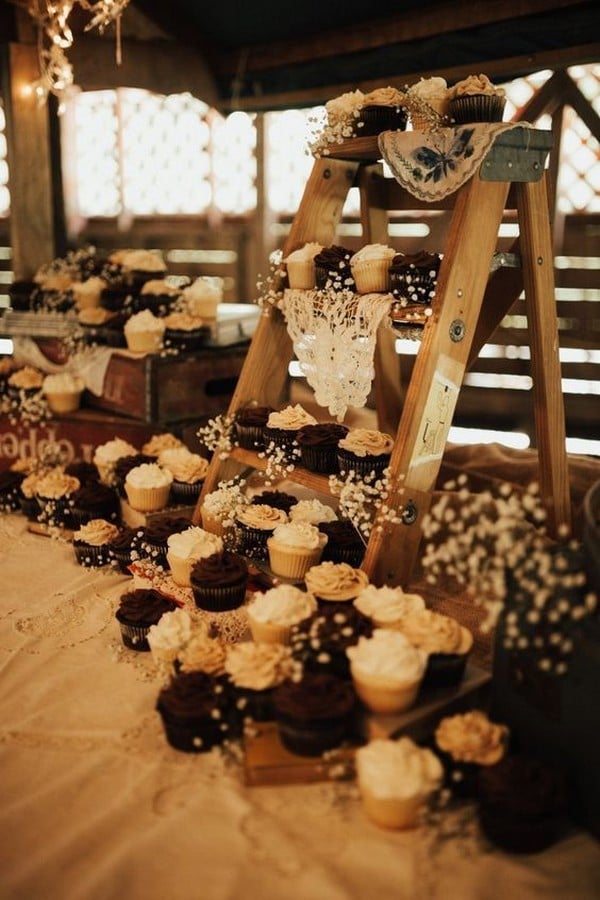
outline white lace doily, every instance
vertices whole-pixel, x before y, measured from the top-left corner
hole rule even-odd
[[[366,403],[374,375],[374,353],[378,327],[389,312],[393,298],[391,294],[371,294],[359,295],[349,291],[325,291],[285,290],[280,304],[301,370],[314,392],[316,403],[341,421],[348,407],[362,408]]]

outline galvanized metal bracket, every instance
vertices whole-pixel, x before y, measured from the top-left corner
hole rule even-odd
[[[552,132],[524,127],[518,127],[498,135],[480,167],[479,173],[480,179],[486,181],[533,182],[541,180],[547,157],[553,143]]]

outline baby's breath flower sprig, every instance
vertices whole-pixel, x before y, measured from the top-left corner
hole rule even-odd
[[[373,528],[382,530],[385,523],[400,524],[400,512],[391,502],[392,487],[390,470],[386,469],[380,474],[373,472],[367,475],[360,475],[353,470],[329,476],[329,485],[331,493],[339,498],[338,509],[340,517],[350,520],[366,547]]]
[[[265,450],[258,453],[259,458],[266,460],[266,465],[264,469],[257,473],[259,477],[263,477],[265,485],[269,486],[278,480],[286,477],[294,470],[296,461],[300,459],[300,449],[296,442],[289,448],[283,448],[272,441],[266,446]]]
[[[260,307],[265,308],[271,306],[278,306],[283,296],[282,285],[287,272],[282,264],[283,260],[283,251],[279,249],[272,252],[269,257],[269,273],[264,277],[259,274],[257,285],[258,296],[256,302]]]
[[[211,452],[218,454],[218,458],[223,460],[228,457],[235,443],[234,438],[234,415],[220,414],[210,419],[206,425],[199,428],[196,435]]]
[[[11,425],[34,425],[45,422],[51,418],[52,414],[45,398],[41,391],[31,393],[23,389],[18,391],[18,396],[14,396],[9,399],[8,406],[6,411]]]
[[[448,577],[455,579],[486,613],[480,628],[484,632],[492,631],[503,615],[502,641],[505,648],[512,653],[524,653],[543,672],[562,676],[568,670],[567,658],[572,651],[574,630],[582,621],[596,612],[597,598],[587,587],[582,548],[576,540],[551,541],[545,528],[546,514],[541,503],[538,484],[532,483],[521,494],[507,484],[501,485],[496,495],[489,491],[473,494],[466,488],[467,478],[463,475],[444,486],[446,492],[431,508],[424,521],[423,532],[426,542],[421,562],[428,582],[433,585]]]

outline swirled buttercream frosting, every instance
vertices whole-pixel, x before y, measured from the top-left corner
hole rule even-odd
[[[305,618],[316,610],[316,602],[313,596],[291,585],[280,585],[263,593],[254,593],[248,608],[249,613],[258,621],[272,623],[284,626],[295,624]]]
[[[278,525],[283,524],[289,520],[286,512],[263,504],[249,504],[238,509],[236,515],[238,522],[247,527],[271,531]]]
[[[300,404],[288,406],[279,411],[275,411],[270,414],[267,421],[267,427],[288,430],[298,430],[303,426],[309,424],[316,424],[317,420],[305,410]]]
[[[505,725],[493,723],[483,711],[475,710],[466,713],[444,718],[439,724],[435,732],[435,740],[438,747],[451,756],[455,761],[485,765],[493,765],[503,757],[508,743],[509,731]]]
[[[272,644],[248,642],[241,642],[228,646],[224,668],[235,687],[253,690],[266,690],[279,685],[286,679],[291,677],[295,669],[294,662],[289,648],[280,644]]]
[[[88,523],[81,526],[73,535],[74,542],[82,542],[94,546],[101,546],[113,542],[120,532],[117,526],[103,519],[92,519]]]
[[[339,441],[338,447],[359,457],[387,455],[390,454],[393,448],[393,438],[388,434],[372,429],[357,428],[351,430],[344,438]]]
[[[423,609],[404,616],[397,626],[413,645],[419,647],[429,654],[436,653],[466,653],[472,648],[473,638],[471,632],[462,626],[455,619],[432,610]]]
[[[306,574],[305,581],[307,589],[316,596],[325,600],[349,600],[357,596],[357,594],[367,586],[369,582],[367,574],[362,570],[353,567],[347,563],[335,563],[331,561],[325,561],[316,566],[311,567]]]

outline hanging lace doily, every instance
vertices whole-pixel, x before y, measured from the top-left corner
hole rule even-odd
[[[348,407],[364,407],[371,388],[374,372],[374,353],[378,326],[389,312],[393,297],[389,294],[370,294],[360,295],[347,291],[336,292],[322,291],[286,290],[280,304],[302,373],[313,390],[317,404],[328,409],[330,414],[342,420]]]

